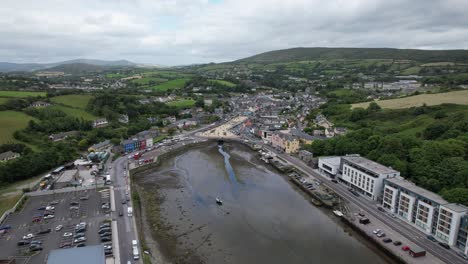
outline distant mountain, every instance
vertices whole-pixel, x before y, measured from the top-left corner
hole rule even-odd
[[[106,66],[98,65],[83,63],[66,63],[68,64],[64,64],[58,65],[54,67],[44,69],[42,70],[53,71],[64,72],[70,74],[77,74],[93,72],[100,72],[112,66]]]
[[[324,48],[320,47],[314,48],[301,48],[303,47],[272,51],[263,53],[235,61],[233,62],[248,62],[267,63],[286,62],[310,60],[343,59],[387,59],[408,60],[412,60],[420,62],[440,62],[444,61],[457,62],[468,62],[468,50],[428,50],[406,49],[380,48]]]
[[[38,63],[23,63],[25,64],[18,63],[0,62],[0,72],[26,71],[32,71],[48,69],[56,67],[61,65],[74,64],[82,64],[98,66],[122,66],[133,67],[138,65],[127,60],[107,61],[103,60],[83,59],[76,59],[74,60],[65,61],[54,63],[46,63],[42,64]]]

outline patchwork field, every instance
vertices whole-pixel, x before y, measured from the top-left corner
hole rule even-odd
[[[180,99],[182,100],[178,100],[172,101],[167,103],[167,105],[172,106],[174,106],[181,109],[186,108],[190,108],[194,106],[195,102],[193,99]]]
[[[174,89],[183,88],[186,82],[187,82],[191,79],[187,78],[180,78],[182,79],[177,79],[171,80],[167,82],[154,86],[150,87],[151,89],[161,91],[166,91]]]
[[[27,97],[33,97],[38,96],[45,97],[47,93],[43,92],[36,92],[18,91],[0,91],[0,97],[18,97],[22,98]]]
[[[0,96],[0,105],[2,105],[6,103],[9,99],[10,98],[1,98]]]
[[[209,81],[217,83],[228,87],[233,87],[237,85],[233,83],[228,81],[223,80],[219,80],[211,79]]]
[[[457,91],[444,93],[430,94],[424,94],[402,98],[378,101],[374,101],[378,104],[383,108],[394,109],[399,109],[420,106],[424,104],[428,105],[437,105],[445,103],[457,104],[464,105],[468,105],[468,90],[464,90],[462,91]],[[367,108],[370,102],[354,104],[353,103],[352,108],[362,107],[360,108]]]
[[[89,95],[63,95],[61,96],[53,97],[51,100],[56,103],[62,104],[73,107],[83,109],[85,109],[89,102],[93,96]]]
[[[29,121],[34,119],[34,118],[23,113],[14,111],[0,111],[0,144],[4,144],[10,142],[18,142],[14,139],[13,134],[15,131],[23,129],[27,127]]]
[[[131,82],[142,85],[146,85],[157,84],[163,83],[168,81],[168,79],[156,77],[144,77],[144,78],[132,80]]]
[[[78,118],[82,118],[86,120],[93,120],[97,118],[97,117],[81,109],[73,108],[64,106],[56,105],[55,106],[51,106],[51,108],[56,109],[62,111],[68,115],[74,117]]]

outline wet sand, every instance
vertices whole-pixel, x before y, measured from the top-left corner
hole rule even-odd
[[[338,222],[337,218],[313,206],[280,175],[272,169],[267,167],[256,157],[254,152],[241,145],[227,144],[220,150],[215,142],[201,147],[195,147],[167,159],[154,171],[139,175],[136,178],[152,237],[157,241],[169,262],[176,263],[348,263],[387,263],[384,259],[353,236]],[[215,202],[216,197],[223,199],[223,205],[219,206]]]

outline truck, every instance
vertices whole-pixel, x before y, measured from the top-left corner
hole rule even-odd
[[[139,251],[137,246],[133,246],[132,248],[133,254],[133,258],[134,260],[138,260],[139,258]]]
[[[138,152],[134,154],[133,158],[134,160],[138,160],[141,156],[141,154],[142,153]]]
[[[128,207],[127,210],[128,216],[131,217],[133,216],[133,208],[132,207]]]
[[[111,183],[111,176],[110,175],[106,175],[106,182],[104,182],[108,185],[112,184]]]

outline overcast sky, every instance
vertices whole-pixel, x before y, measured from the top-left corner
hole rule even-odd
[[[382,47],[436,49],[468,49],[468,0],[72,0],[0,0],[0,61],[17,62],[51,62],[79,58],[106,59],[110,60],[127,59],[136,62],[169,65],[229,61],[272,50],[296,47]]]

